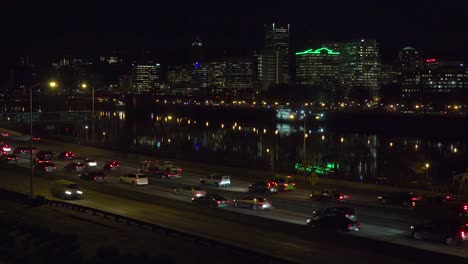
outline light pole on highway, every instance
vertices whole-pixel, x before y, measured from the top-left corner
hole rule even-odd
[[[33,152],[33,120],[32,116],[33,108],[33,98],[32,94],[33,88],[34,88],[40,85],[42,85],[45,83],[40,83],[33,85],[29,88],[30,110],[30,170],[31,168],[30,177],[30,198],[33,198],[33,179],[34,171]],[[57,83],[55,82],[50,82],[48,83],[49,87],[53,88],[57,87]]]
[[[94,87],[91,87],[92,91],[92,126],[91,131],[92,129],[92,141],[94,144],[95,134],[94,136],[95,128],[94,122],[95,110],[95,99],[94,101],[95,95],[95,91]],[[88,85],[86,83],[82,83],[81,86],[83,89],[87,89]]]

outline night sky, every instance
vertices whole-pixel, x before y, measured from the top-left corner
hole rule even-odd
[[[311,1],[192,1],[188,2],[174,1],[110,1],[106,0],[84,1],[20,1],[2,1],[0,20],[3,33],[1,55],[3,64],[10,63],[20,56],[28,55],[34,61],[48,61],[64,54],[72,54],[78,56],[88,55],[109,54],[117,50],[126,51],[130,54],[137,54],[145,50],[153,52],[165,61],[182,61],[195,34],[200,35],[206,47],[214,53],[245,54],[262,46],[263,37],[263,24],[274,22],[292,24],[291,40],[293,51],[317,47],[321,41],[343,41],[360,37],[375,38],[380,42],[384,60],[388,62],[394,59],[399,49],[406,46],[412,46],[421,51],[425,57],[434,57],[451,59],[468,60],[468,1],[441,1],[437,4],[432,4],[428,1],[375,1]]]

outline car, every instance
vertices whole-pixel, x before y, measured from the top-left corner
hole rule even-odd
[[[458,200],[454,199],[449,195],[443,195],[441,196],[433,196],[427,197],[417,201],[413,202],[414,212],[419,215],[425,217],[437,217],[441,215],[455,217],[468,217],[468,202],[464,200]]]
[[[445,219],[443,220],[432,220],[414,224],[411,225],[409,235],[417,240],[423,240],[438,241],[444,243],[449,246],[454,246],[460,244],[468,239],[468,223],[459,219]]]
[[[51,188],[51,192],[53,196],[64,199],[81,199],[83,194],[83,192],[78,184],[75,183],[70,181],[64,180],[58,180],[53,183],[53,184]]]
[[[63,167],[68,171],[78,172],[82,172],[86,169],[86,165],[83,163],[75,162],[71,162],[67,164]]]
[[[311,218],[306,219],[306,223],[308,226],[315,227],[326,230],[340,231],[344,232],[355,231],[360,231],[360,224],[357,222],[347,217],[340,214],[325,215],[319,216],[321,217],[316,217],[316,213],[313,212],[313,214]]]
[[[145,161],[141,161],[139,168],[139,172],[144,173],[149,175],[147,176],[155,176],[163,178],[170,177],[174,178],[183,176],[182,175],[182,168],[179,167],[173,164],[173,163],[169,161],[147,160],[143,160]]]
[[[222,196],[217,194],[206,194],[208,195],[198,197],[194,197],[192,198],[192,202],[193,204],[206,206],[213,207],[226,207],[230,205],[230,200],[229,200]]]
[[[296,183],[295,179],[292,176],[288,175],[286,176],[278,176],[274,178],[274,183],[275,181],[278,185],[279,192],[280,191],[291,191],[295,189]]]
[[[128,173],[119,177],[119,182],[122,183],[127,183],[137,185],[147,185],[148,183],[148,179],[146,175],[141,173]]]
[[[390,193],[378,196],[377,198],[379,203],[383,204],[384,205],[390,204],[394,205],[398,205],[406,207],[412,205],[413,203],[422,199],[422,197],[410,192],[393,192],[395,193]]]
[[[1,134],[3,137],[8,137],[9,135],[9,133],[5,131],[2,131]]]
[[[3,143],[0,147],[0,150],[6,152],[10,152],[11,150],[11,146],[8,146],[10,145],[4,143],[4,145]]]
[[[61,159],[74,159],[75,157],[75,153],[71,151],[64,151],[66,152],[62,152],[58,154],[58,158]]]
[[[183,195],[188,196],[192,198],[194,197],[198,197],[205,196],[207,193],[207,191],[197,186],[193,186],[185,185],[185,186],[174,188],[174,193],[177,195]]]
[[[262,197],[249,196],[238,199],[233,200],[234,207],[245,208],[249,208],[254,211],[261,209],[262,210],[271,210],[272,208],[272,203],[268,199],[263,197]]]
[[[80,163],[81,163],[85,164],[87,168],[96,168],[97,166],[97,161],[95,159],[89,158],[85,158],[81,160],[80,159]]]
[[[55,171],[56,169],[56,167],[54,163],[49,162],[45,162],[43,163],[39,163],[34,166],[34,170],[38,171],[39,172],[45,172],[50,173]]]
[[[45,163],[51,163],[51,161],[49,160],[37,159],[37,158],[33,160],[33,162],[35,165]]]
[[[270,181],[258,181],[260,182],[256,182],[250,185],[248,189],[248,192],[252,193],[256,192],[265,193],[277,193],[278,191],[278,185],[276,182]]]
[[[344,201],[349,199],[350,197],[349,195],[342,192],[331,189],[326,189],[328,190],[324,190],[317,194],[312,194],[310,195],[310,199],[317,201],[340,201],[338,202]]]
[[[204,184],[213,185],[217,187],[224,186],[228,186],[231,184],[230,177],[230,176],[218,174],[211,174],[203,178],[200,178],[200,184]]]
[[[32,139],[32,141],[37,141],[35,142],[41,141],[41,138],[37,136],[33,136]]]
[[[116,161],[109,161],[105,163],[103,167],[105,171],[106,170],[118,170],[120,166],[120,164]]]
[[[40,152],[36,153],[36,158],[42,160],[52,160],[53,158],[53,153],[50,151],[38,151]]]
[[[80,179],[85,180],[93,181],[99,183],[103,183],[107,182],[107,177],[104,172],[100,171],[90,171],[79,175]]]
[[[0,157],[0,161],[3,163],[9,164],[13,164],[13,165],[17,164],[18,160],[18,156],[14,154],[5,154],[7,155],[3,155]]]
[[[32,149],[29,147],[18,147],[14,149],[13,153],[18,155],[21,154],[28,154],[30,153],[30,149]],[[36,154],[40,151],[36,148],[34,147],[32,148],[33,150],[33,154]]]
[[[354,209],[349,207],[338,206],[336,207],[328,207],[324,209],[326,210],[317,210],[313,211],[311,219],[316,220],[320,219],[321,218],[335,216],[342,216],[348,218],[353,221],[357,221],[357,216]]]

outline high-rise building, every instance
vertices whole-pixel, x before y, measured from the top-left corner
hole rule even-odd
[[[189,86],[191,79],[191,68],[190,70],[191,65],[184,65],[182,66],[177,66],[169,67],[168,70],[168,83],[171,87],[172,88],[186,88]]]
[[[201,62],[197,61],[192,65],[192,84],[196,86],[197,87],[203,88],[207,88],[209,85],[209,64],[205,62]]]
[[[285,84],[289,83],[289,38],[290,26],[289,24],[281,25],[274,23],[270,25],[265,25],[265,45],[261,52],[256,55],[257,71],[257,77],[263,91],[273,84]]]
[[[134,64],[134,83],[133,81],[135,92],[140,93],[152,91],[156,86],[159,82],[160,78],[159,73],[160,75],[160,63],[149,62],[137,64]]]
[[[242,58],[232,58],[227,61],[226,66],[226,86],[227,88],[239,90],[244,89],[253,89],[253,77],[254,67],[252,59]]]
[[[221,88],[225,88],[226,86],[226,64],[227,64],[225,60],[214,60],[209,63],[209,86],[212,87]]]
[[[296,84],[301,85],[317,85],[331,88],[338,84],[340,69],[340,53],[338,50],[334,50],[327,47],[323,47],[318,49],[310,49],[300,52],[295,53],[296,57]]]
[[[401,86],[403,90],[412,90],[417,89],[420,83],[420,74],[423,69],[423,65],[421,56],[418,51],[411,47],[405,47],[399,52],[394,64],[394,69],[397,74],[397,81]]]
[[[354,87],[367,88],[372,96],[378,96],[379,90],[379,85],[381,66],[381,61],[379,49],[377,41],[373,39],[360,39],[362,40],[351,41],[343,44],[340,55],[341,65],[341,81],[343,85],[349,89]]]
[[[468,75],[464,63],[460,61],[442,61],[435,59],[427,59],[425,68],[421,74],[420,85],[422,92],[436,94],[451,93],[463,90],[468,88]]]

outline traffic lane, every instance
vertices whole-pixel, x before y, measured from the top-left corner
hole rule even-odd
[[[391,230],[387,228],[377,227],[370,225],[365,224],[363,228],[360,233],[350,233],[353,235],[357,235],[369,237],[379,240],[386,240],[392,242],[399,241],[401,238],[395,235],[400,235],[407,232],[399,230]],[[249,210],[234,208],[230,208],[227,210],[232,210],[251,215],[258,216],[265,218],[279,220],[291,223],[304,225],[304,217],[291,216],[286,213],[284,213],[282,209],[276,210],[271,211],[273,212],[265,211],[260,211],[254,212]],[[124,210],[113,208],[111,208],[111,212],[122,214],[128,213],[128,210]],[[83,205],[94,206],[93,201],[88,199],[84,199]],[[182,198],[181,196],[182,200],[187,202],[190,201],[188,197]],[[453,253],[450,249],[445,249],[443,250],[451,252],[454,254],[459,254],[456,252]],[[48,196],[47,190],[41,194]],[[90,191],[85,188],[85,192],[89,195]],[[460,249],[458,251],[464,252],[465,255],[467,253]],[[430,249],[432,244],[428,244],[428,246]],[[39,178],[45,180],[47,178]],[[131,186],[134,188],[138,188],[135,186]],[[145,190],[140,188],[138,190]],[[176,196],[172,197],[180,198]]]
[[[354,249],[349,249],[347,244],[340,244],[341,237],[322,239],[322,234],[312,232],[304,239],[296,234],[303,234],[302,230],[296,230],[294,226],[289,226],[285,223],[281,225],[274,224],[274,229],[269,222],[265,227],[261,221],[249,221],[249,225],[241,224],[219,218],[214,219],[205,217],[203,213],[204,208],[195,208],[199,213],[188,210],[182,210],[119,198],[84,188],[84,199],[72,202],[148,221],[183,230],[187,230],[216,239],[226,240],[243,246],[258,248],[267,253],[279,253],[283,257],[287,256],[304,263],[324,259],[336,261],[343,261],[349,257],[359,258],[364,262],[376,262],[381,256],[372,252],[366,253],[358,252]],[[46,178],[35,178],[35,193],[49,197],[50,181]],[[26,192],[29,186],[23,182],[27,181],[27,177],[15,175],[9,178],[7,182],[19,187]],[[335,252],[341,252],[340,257],[329,253],[331,246]],[[391,258],[390,264],[401,260]],[[288,230],[281,232],[283,228]]]
[[[310,216],[313,210],[322,210],[330,206],[349,206],[355,209],[360,221],[360,222],[379,226],[406,230],[413,220],[405,211],[402,212],[387,208],[370,208],[367,206],[355,206],[343,203],[325,202],[316,202],[309,200],[290,200],[283,196],[293,192],[286,192],[276,195],[270,195],[269,197],[273,202],[275,208],[283,208],[283,214],[275,214],[277,219],[290,221],[287,217],[292,216],[292,217],[301,216],[301,220],[295,219],[291,222],[295,223],[302,222],[305,218]],[[179,185],[182,178],[177,179],[149,180],[153,184],[143,187],[140,185],[138,191],[161,196],[168,198],[180,200],[184,198],[175,196],[173,191],[175,187]],[[209,193],[218,193],[232,200],[242,198],[248,194],[239,194],[231,192],[222,188],[214,188],[205,188]],[[59,167],[55,173],[63,175],[70,180],[79,180],[78,173],[70,173]],[[118,177],[109,176],[107,181],[110,183],[119,184]],[[135,187],[126,185],[124,186],[118,186],[119,188],[130,189]],[[60,161],[56,164],[63,165],[68,161]],[[117,174],[125,173],[125,169],[122,170]],[[253,194],[259,196],[265,196],[261,194]],[[162,182],[164,185],[160,185]]]
[[[196,170],[191,171],[191,168],[185,168],[182,179],[180,179],[178,183],[189,184],[199,184],[199,179],[211,173],[214,171],[205,170],[196,172]],[[376,195],[367,193],[346,192],[351,195],[350,202],[360,203],[360,202],[378,205]],[[231,176],[232,185],[228,187],[223,187],[233,191],[243,192],[247,191],[251,182],[238,179],[237,177]],[[310,186],[310,189],[302,186],[297,186],[297,190],[289,197],[300,199],[307,196],[323,187],[315,186]],[[131,172],[136,172],[139,161],[130,162],[119,159],[114,159],[119,162],[126,165],[121,167],[125,167]],[[64,151],[63,146],[56,146],[53,150],[51,146],[55,142],[53,141],[48,144],[49,150],[59,152]],[[104,153],[117,153],[89,147],[82,147],[88,151],[92,150]],[[228,171],[222,171],[223,174],[232,174]],[[39,145],[39,146],[43,145],[43,141],[37,145]],[[108,161],[113,159],[106,159],[102,161]],[[91,155],[84,155],[90,157],[94,157]],[[213,186],[208,186],[204,188],[209,188]],[[74,145],[79,147],[81,145]]]

